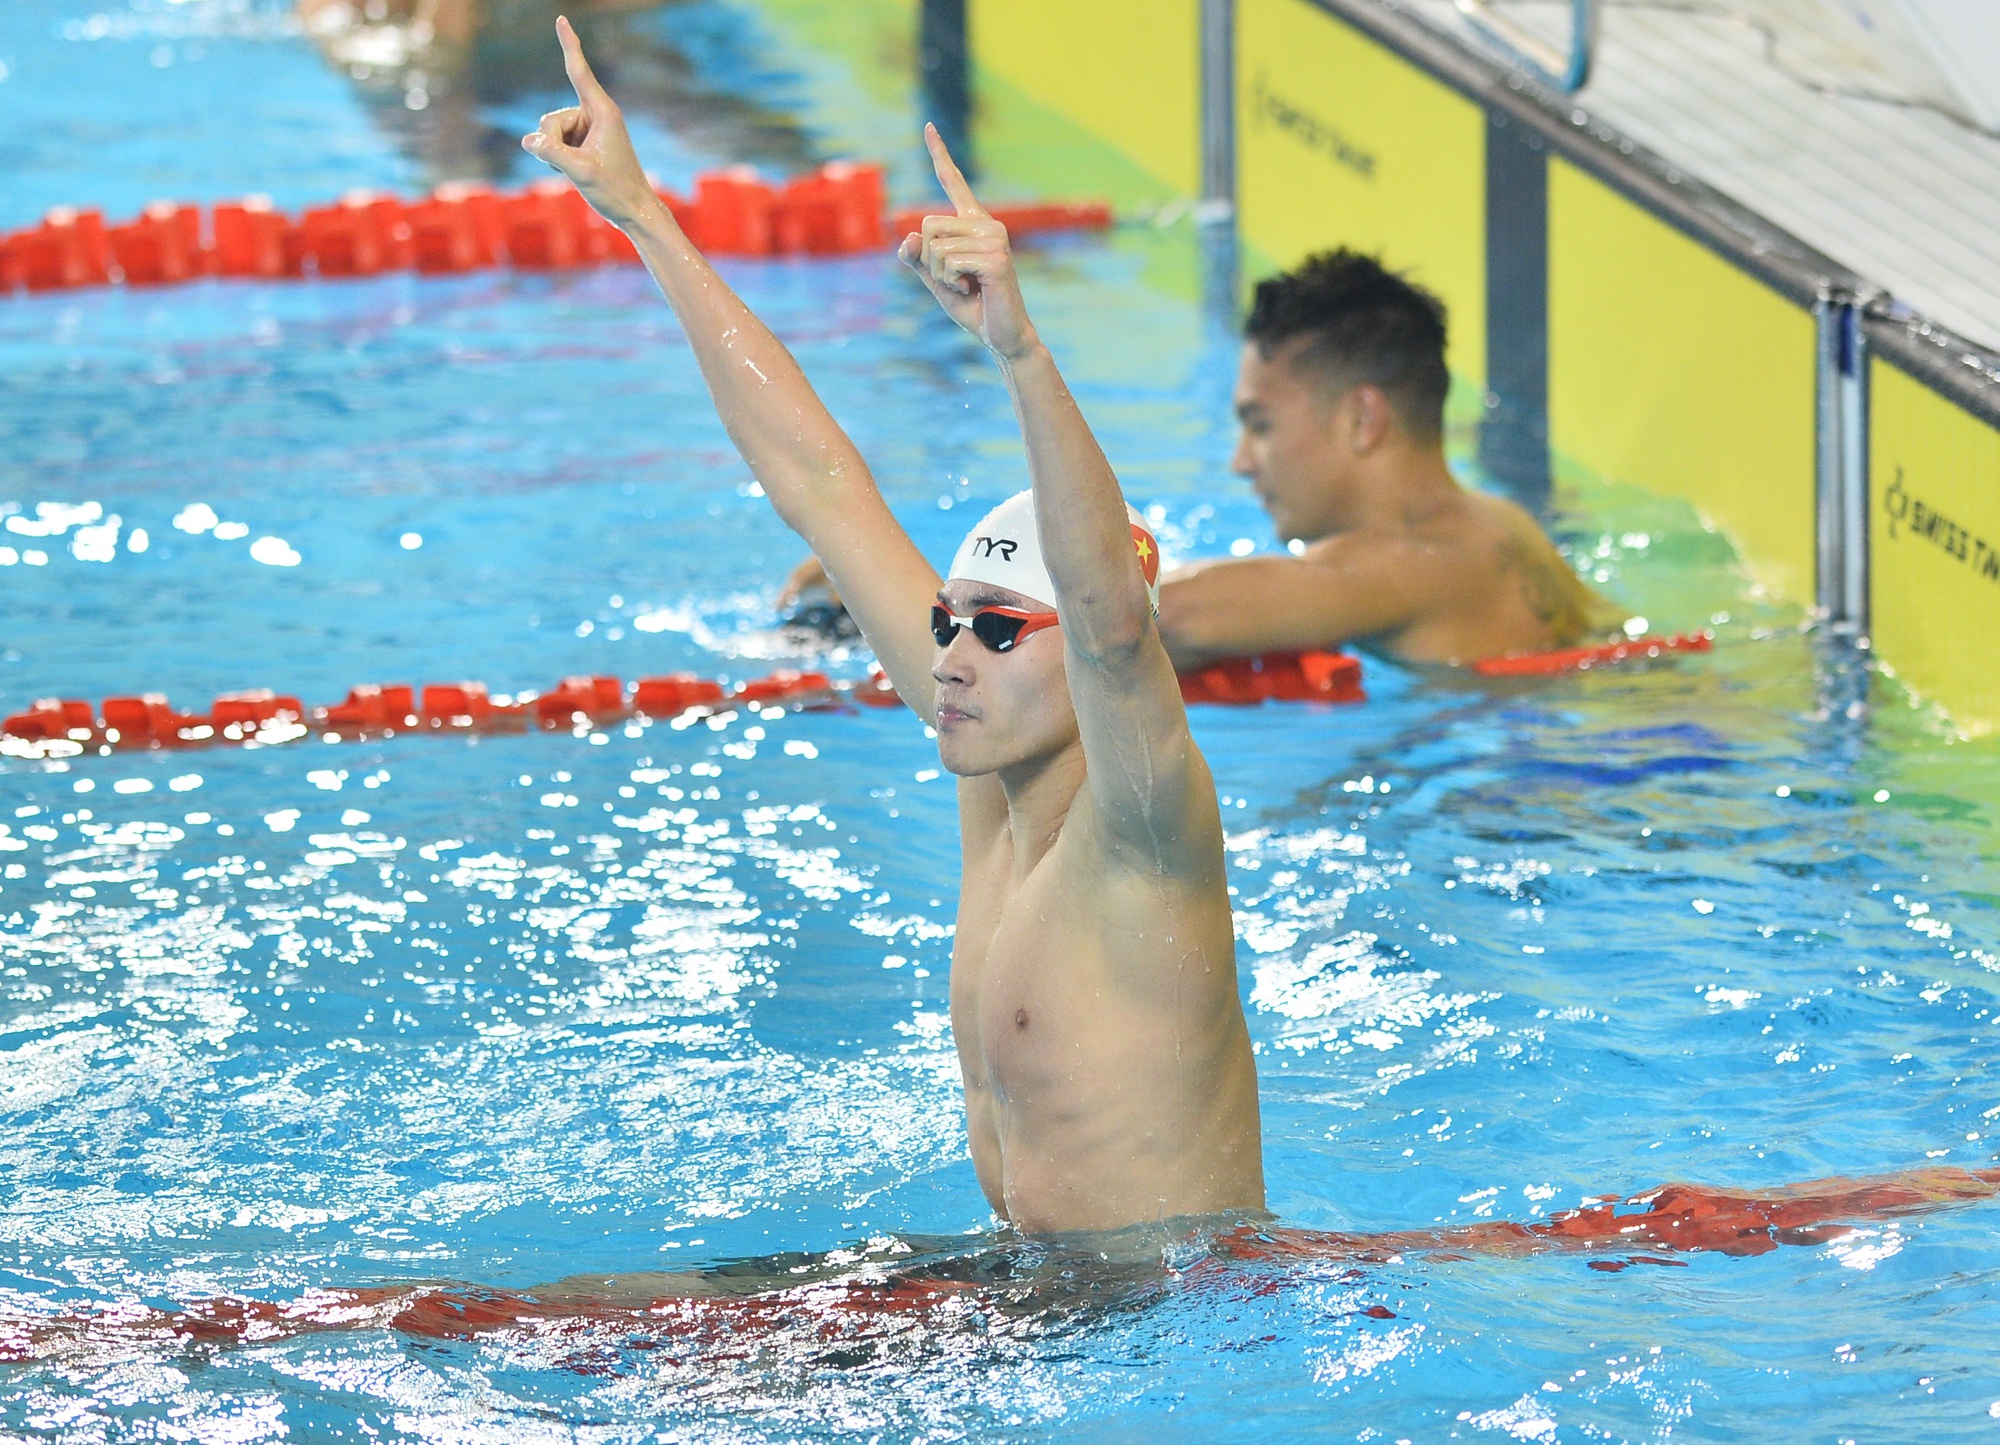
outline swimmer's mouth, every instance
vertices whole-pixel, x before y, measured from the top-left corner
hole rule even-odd
[[[940,729],[952,726],[965,721],[974,720],[974,715],[960,708],[947,704],[940,704],[937,711],[937,724]]]

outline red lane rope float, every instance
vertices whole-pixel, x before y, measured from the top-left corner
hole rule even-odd
[[[60,207],[38,225],[0,236],[0,291],[185,283],[205,276],[261,278],[364,276],[403,269],[443,275],[505,265],[536,271],[639,262],[638,254],[624,235],[601,219],[567,181],[545,178],[514,192],[451,182],[416,200],[363,189],[290,217],[261,196],[214,204],[205,215],[197,204],[157,201],[129,222],[107,224],[101,211]],[[882,166],[838,161],[775,186],[746,166],[698,175],[692,198],[658,192],[692,241],[707,254],[750,257],[843,255],[873,250],[921,226],[924,209],[887,212]],[[1016,238],[1047,232],[1108,228],[1113,217],[1105,204],[994,205],[991,209]]]
[[[1347,654],[1323,652],[1270,653],[1250,658],[1226,660],[1180,676],[1182,699],[1189,703],[1256,705],[1268,700],[1284,702],[1311,701],[1342,703],[1365,701],[1359,660]]]
[[[1624,642],[1478,660],[1471,665],[1476,673],[1487,677],[1544,675],[1583,670],[1633,659],[1656,658],[1668,653],[1712,651],[1713,635],[1704,631],[1670,636],[1646,636]]]
[[[1003,1285],[946,1273],[956,1261],[912,1262],[883,1277],[878,1266],[812,1282],[792,1283],[784,1275],[797,1256],[769,1261],[759,1285],[734,1274],[713,1294],[717,1271],[690,1271],[680,1293],[587,1295],[573,1287],[509,1290],[462,1284],[420,1283],[311,1288],[287,1302],[222,1295],[159,1310],[134,1305],[47,1314],[0,1311],[0,1364],[65,1359],[78,1349],[209,1346],[258,1343],[323,1332],[390,1329],[417,1338],[466,1339],[504,1331],[533,1330],[543,1339],[630,1349],[675,1340],[734,1355],[781,1329],[838,1341],[891,1319],[941,1331],[982,1331],[988,1303],[1039,1312],[1075,1299],[1075,1268],[1017,1274]],[[1241,1224],[1204,1240],[1192,1231],[1186,1240],[1201,1252],[1171,1272],[1122,1282],[1143,1288],[1177,1279],[1186,1287],[1269,1297],[1309,1282],[1286,1266],[1407,1264],[1572,1255],[1597,1272],[1618,1272],[1636,1265],[1684,1266],[1698,1253],[1750,1258],[1788,1247],[1818,1247],[1853,1235],[1862,1227],[1986,1201],[2000,1191],[2000,1170],[1933,1166],[1888,1176],[1815,1180],[1762,1194],[1673,1183],[1624,1198],[1611,1194],[1533,1222],[1494,1221],[1426,1230],[1362,1233]],[[601,1357],[591,1350],[573,1368],[601,1373]],[[1379,1320],[1398,1316],[1378,1303],[1357,1312]]]
[[[862,682],[835,682],[819,671],[782,670],[729,687],[688,673],[639,679],[628,694],[623,680],[612,676],[569,676],[544,693],[493,696],[482,682],[355,686],[341,703],[309,708],[294,696],[258,690],[222,694],[207,713],[180,714],[158,693],[108,697],[98,712],[85,700],[46,698],[0,722],[0,735],[33,752],[53,743],[64,753],[85,748],[161,747],[294,741],[314,733],[336,737],[415,731],[473,730],[484,731],[568,730],[631,718],[672,719],[690,712],[776,706],[816,709],[851,705],[897,707],[902,702],[878,667]],[[1343,653],[1301,651],[1222,661],[1181,677],[1181,695],[1188,704],[1254,705],[1275,702],[1359,703],[1366,700],[1359,659]],[[1679,652],[1708,652],[1712,636],[1698,633],[1481,661],[1472,667],[1484,676],[1546,675]]]
[[[52,743],[64,754],[83,749],[292,742],[315,733],[336,737],[420,731],[526,732],[529,728],[573,730],[579,722],[594,726],[627,718],[671,719],[693,711],[718,712],[737,707],[901,707],[902,700],[878,667],[863,682],[835,682],[824,673],[785,669],[729,687],[692,673],[638,679],[629,694],[619,677],[566,677],[547,692],[494,696],[483,682],[432,683],[422,688],[373,684],[352,688],[341,703],[309,708],[295,697],[266,689],[223,693],[205,713],[177,713],[161,692],[106,698],[101,713],[79,698],[46,698],[0,722],[0,734],[33,756]],[[1183,702],[1247,706],[1268,702],[1365,703],[1360,659],[1338,652],[1277,652],[1212,664],[1180,678]],[[1709,652],[1714,644],[1709,633],[1696,632],[1474,662],[1473,671],[1487,677],[1548,675],[1679,652]]]
[[[819,672],[782,671],[729,688],[689,673],[640,680],[629,694],[622,679],[608,676],[567,677],[548,692],[511,697],[491,694],[477,681],[422,686],[368,685],[352,688],[344,702],[309,709],[295,697],[262,690],[223,694],[206,714],[179,714],[160,693],[106,698],[99,716],[81,699],[45,699],[0,723],[0,734],[22,743],[114,748],[289,742],[315,733],[337,737],[429,730],[497,732],[576,728],[635,717],[672,718],[697,709],[715,711],[742,706],[790,705],[805,708],[835,706],[843,694],[866,692],[869,688],[836,684]]]
[[[1314,701],[1342,703],[1366,701],[1359,660],[1351,655],[1327,652],[1271,653],[1219,662],[1180,677],[1183,700],[1189,703],[1254,705],[1267,701],[1289,702]],[[1660,637],[1649,636],[1618,643],[1482,660],[1472,664],[1472,670],[1482,676],[1550,675],[1681,652],[1712,651],[1712,634],[1701,632]]]
[[[339,738],[421,731],[515,732],[597,726],[630,718],[658,720],[743,707],[833,708],[846,703],[875,707],[900,707],[902,702],[878,668],[864,682],[835,682],[819,671],[783,670],[728,686],[690,673],[640,679],[630,689],[614,676],[575,676],[540,694],[492,695],[481,682],[355,686],[340,703],[316,708],[268,689],[222,694],[205,713],[181,713],[160,693],[105,698],[100,712],[84,700],[47,698],[0,722],[0,731],[17,755],[71,754],[89,749],[293,742],[315,734]],[[1343,655],[1307,653],[1223,664],[1183,681],[1183,695],[1192,701],[1245,703],[1269,700],[1361,701],[1359,662]]]

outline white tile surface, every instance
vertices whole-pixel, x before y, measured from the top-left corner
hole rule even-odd
[[[1681,0],[1605,4],[1594,76],[1577,105],[1966,339],[2000,350],[2000,140],[1928,107],[1842,93],[1833,85],[1809,85],[1776,61],[1769,31],[1718,11],[1692,9]],[[1498,10],[1540,34],[1566,40],[1568,5],[1547,0],[1499,0]],[[1449,0],[1415,0],[1415,9],[1444,29],[1483,49]],[[1813,74],[1824,83],[1830,76],[1823,59]]]

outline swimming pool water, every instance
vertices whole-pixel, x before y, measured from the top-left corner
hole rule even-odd
[[[983,1239],[994,1223],[971,1175],[944,1006],[956,870],[950,784],[910,718],[866,710],[546,735],[0,762],[0,1302],[11,1313],[422,1278],[522,1287],[566,1274],[676,1268],[903,1234]],[[1997,760],[1757,591],[1685,508],[1570,477],[1559,522],[1571,554],[1659,628],[1717,626],[1712,657],[1491,690],[1370,663],[1365,706],[1199,711],[1195,726],[1223,791],[1274,1211],[1298,1225],[1369,1230],[1540,1214],[1669,1178],[1745,1186],[1992,1157]],[[0,703],[160,688],[184,703],[259,684],[328,702],[355,682],[478,678],[507,691],[577,672],[754,674],[795,656],[767,601],[798,549],[748,483],[665,311],[637,271],[70,294],[0,302]],[[735,1349],[653,1350],[534,1333],[452,1345],[363,1331],[204,1354],[138,1351],[0,1368],[0,1430],[67,1439],[1561,1439],[1973,1439],[2000,1413],[1992,1205],[1866,1229],[1836,1245],[1600,1274],[1573,1257],[1293,1269],[1278,1288],[1184,1288],[948,1327],[778,1328]],[[425,178],[370,106],[267,6],[61,3],[0,16],[2,225],[54,203],[273,190],[283,202]],[[1226,476],[1233,340],[1199,293],[1200,245],[1183,224],[1045,246],[1026,263],[1030,300],[1131,494],[1183,557],[1274,542],[1246,487]],[[931,555],[1025,476],[1005,397],[986,363],[887,260],[732,266],[728,277],[795,348]],[[750,10],[689,4],[632,20],[710,90],[748,95],[805,156],[915,129],[913,112],[854,99]],[[719,158],[662,121],[641,139],[664,172]],[[526,87],[487,106],[496,127],[557,102]],[[293,123],[213,128],[230,101]]]

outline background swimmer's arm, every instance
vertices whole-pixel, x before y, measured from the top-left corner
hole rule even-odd
[[[1220,660],[1280,651],[1326,650],[1405,626],[1420,619],[1426,602],[1452,600],[1448,579],[1438,578],[1414,549],[1400,543],[1372,542],[1366,546],[1327,549],[1326,555],[1209,560],[1178,570],[1162,581],[1159,620],[1161,636],[1177,668],[1184,672]]]
[[[595,78],[567,21],[558,21],[558,33],[579,105],[547,114],[523,147],[570,179],[596,210],[631,238],[685,329],[722,422],[775,508],[821,559],[901,697],[927,721],[934,721],[933,643],[927,617],[940,579],[891,514],[859,453],[812,389],[790,352],[748,309],[686,238],[644,176],[617,107]]]
[[[906,237],[899,255],[920,274],[947,314],[982,341],[999,362],[1013,396],[1027,450],[1043,557],[1055,587],[1066,650],[1068,681],[1081,732],[1097,834],[1109,853],[1146,870],[1217,882],[1222,862],[1220,823],[1212,782],[1190,735],[1173,668],[1154,625],[1126,508],[1116,477],[1025,311],[1005,229],[981,208],[933,126],[925,134],[940,181],[957,214],[925,217],[923,234]]]

